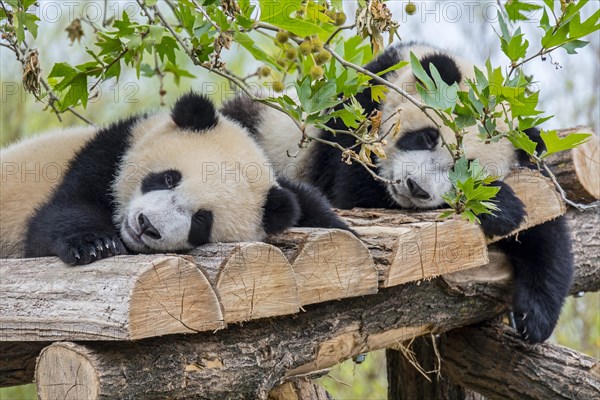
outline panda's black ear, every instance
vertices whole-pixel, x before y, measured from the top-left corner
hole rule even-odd
[[[264,208],[263,221],[263,228],[267,234],[276,234],[280,233],[286,229],[296,225],[300,217],[301,209],[297,197],[293,192],[285,188],[274,186],[269,190]]]
[[[178,99],[173,108],[171,114],[172,119],[178,127],[191,130],[200,131],[212,128],[218,123],[218,116],[214,104],[207,96],[193,92],[189,92]]]
[[[434,65],[438,72],[439,72],[442,79],[446,84],[451,85],[455,83],[460,83],[462,76],[459,66],[453,58],[446,54],[442,53],[433,53],[425,56],[419,61],[430,78],[433,79],[431,72],[431,65]]]

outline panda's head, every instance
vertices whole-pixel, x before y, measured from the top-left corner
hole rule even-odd
[[[442,137],[448,143],[457,143],[454,134],[438,117],[434,117],[441,130],[416,106],[395,92],[390,92],[382,106],[382,123],[380,135],[387,134],[398,121],[400,128],[396,137],[388,142],[385,148],[387,158],[377,160],[379,172],[383,177],[398,183],[386,184],[387,192],[394,201],[403,208],[436,208],[443,205],[444,201],[441,196],[452,188],[447,174],[453,166],[453,159],[447,148],[443,146]],[[466,159],[478,159],[491,175],[503,177],[507,174],[516,161],[516,153],[511,143],[504,139],[496,143],[486,144],[478,137],[477,127],[473,126],[467,130],[463,140]],[[462,90],[466,90],[466,79],[474,79],[474,65],[466,61],[449,55],[427,46],[410,46],[401,50],[407,60],[411,51],[417,56],[427,73],[430,74],[430,66],[434,65],[445,82],[450,85],[457,82]],[[417,80],[410,67],[406,66],[387,78],[416,98],[421,99],[416,89]],[[504,129],[503,121],[497,121],[498,129]],[[398,114],[391,116],[399,110]]]
[[[157,114],[142,119],[132,128],[130,146],[123,158],[112,188],[116,211],[113,219],[127,248],[139,252],[174,251],[189,249],[204,243],[259,240],[267,234],[276,233],[295,224],[299,216],[299,207],[294,194],[278,185],[266,157],[245,129],[218,113],[210,100],[203,96],[191,93],[179,99],[170,113]]]

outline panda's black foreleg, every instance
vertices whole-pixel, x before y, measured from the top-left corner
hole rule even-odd
[[[80,203],[70,204],[66,201],[55,200],[41,207],[29,222],[25,248],[25,256],[29,257],[50,256],[57,256],[66,263],[73,265],[83,265],[103,258],[128,253],[112,224],[110,211],[91,204]]]
[[[518,228],[523,221],[526,214],[523,203],[516,195],[510,186],[501,181],[495,181],[488,186],[496,186],[501,188],[494,199],[496,206],[500,209],[491,214],[480,215],[481,226],[484,232],[488,236],[501,236],[506,235]]]
[[[514,284],[513,309],[517,329],[524,339],[532,343],[542,342],[550,336],[558,320],[562,305],[570,287],[573,273],[573,260],[569,230],[563,217],[528,229],[514,237],[505,239],[500,242],[500,246],[506,253],[514,269]]]
[[[294,182],[279,177],[278,181],[281,186],[289,190],[295,194],[300,208],[300,216],[295,226],[302,227],[310,227],[333,228],[352,231],[344,221],[334,212],[331,204],[320,190],[314,186],[299,182]]]

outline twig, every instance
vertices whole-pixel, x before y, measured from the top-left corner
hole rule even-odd
[[[340,33],[341,31],[349,29],[353,29],[356,27],[356,23],[351,25],[339,27],[333,32],[325,42],[325,44],[329,45],[336,35]]]
[[[122,57],[128,52],[128,49],[126,48],[112,61],[105,67],[103,67],[103,74],[107,72],[110,68],[118,62],[119,62]],[[102,79],[98,79],[90,88],[89,90],[90,94],[102,81]]]
[[[48,105],[53,111],[62,124],[62,119],[60,115],[62,112],[56,108],[55,103],[61,101],[52,90],[50,86],[44,78],[39,77],[40,82],[48,94],[49,99],[47,103],[43,101],[41,97],[36,93],[31,92],[37,100]],[[17,60],[24,66],[26,65],[25,57],[18,42],[14,41],[9,38],[8,40],[9,45],[2,44],[6,47],[12,50],[15,55]],[[74,115],[91,126],[96,126],[93,122],[85,117],[74,109],[74,108],[70,106],[65,109]],[[22,42],[25,51],[29,51],[29,47],[25,41]],[[5,5],[2,3],[3,9]]]
[[[566,193],[560,185],[557,180],[554,174],[543,160],[536,155],[532,155],[537,164],[543,168],[548,175],[554,185],[556,189],[560,194],[563,200],[569,205],[581,211],[592,209],[600,208],[600,201],[596,201],[592,203],[588,204],[582,204],[574,202],[568,198]]]

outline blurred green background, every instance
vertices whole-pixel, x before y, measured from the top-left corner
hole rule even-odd
[[[581,54],[570,57],[558,52],[551,62],[533,61],[528,67],[535,77],[541,90],[541,105],[548,113],[557,116],[548,125],[555,127],[570,127],[578,125],[591,125],[598,133],[600,113],[598,98],[600,83],[600,34],[595,34]],[[402,11],[407,1],[389,1],[388,5],[400,23],[400,34],[403,40],[419,40],[429,42],[480,62],[489,56],[496,65],[507,64],[497,50],[498,40],[483,9],[495,6],[493,1],[481,1],[475,8],[472,1],[464,3],[460,18],[452,17],[444,10],[444,2],[427,2],[428,13],[421,13],[408,17]],[[17,140],[52,128],[83,123],[68,113],[62,115],[63,123],[25,92],[21,83],[21,66],[7,48],[0,47],[1,94],[0,111],[0,145],[4,146]],[[97,10],[103,7],[103,1],[69,2],[76,4],[67,6],[58,2],[40,0],[38,12],[41,22],[37,40],[28,39],[31,47],[40,49],[40,62],[46,75],[55,62],[66,61],[75,64],[87,60],[85,46],[93,46],[90,27],[84,25],[85,35],[80,43],[69,44],[65,29],[72,19],[85,11],[90,19],[97,18]],[[82,113],[97,124],[102,124],[136,112],[160,107],[159,86],[158,81],[142,78],[138,81],[133,72],[129,72],[117,82],[113,80],[99,86],[100,91]],[[363,364],[356,364],[350,360],[333,368],[330,374],[318,380],[337,400],[364,399],[385,399],[387,386],[384,351],[369,353]],[[577,299],[569,298],[565,306],[558,326],[550,341],[575,349],[600,359],[600,294],[592,293]],[[234,93],[228,84],[217,77],[190,65],[185,57],[181,57],[179,68],[186,68],[195,75],[196,79],[183,79],[178,87],[170,77],[165,82],[167,106],[181,93],[190,88],[209,93],[219,102]],[[258,66],[245,52],[235,47],[225,56],[229,68],[243,75],[255,71]],[[35,385],[0,389],[0,400],[36,399]],[[118,1],[111,4],[111,13],[118,15],[126,8],[133,19],[138,18],[136,2]],[[354,15],[354,1],[344,2],[347,15]],[[600,8],[600,2],[591,2],[592,6],[584,12],[591,13]],[[535,32],[535,24],[523,27],[526,33]],[[425,2],[413,1],[419,8]],[[461,1],[453,3],[461,7]]]

